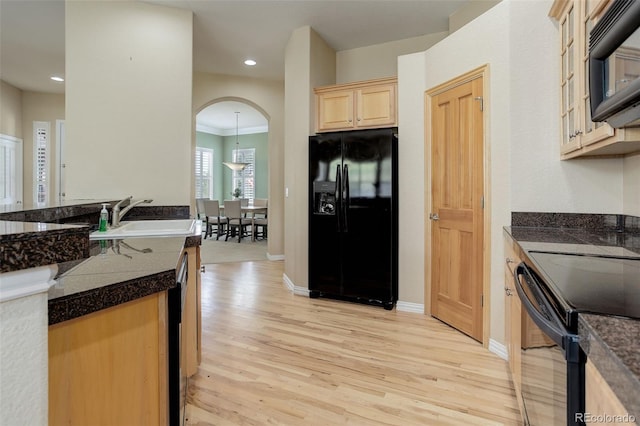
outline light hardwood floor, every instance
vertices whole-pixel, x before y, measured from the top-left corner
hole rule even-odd
[[[419,314],[384,310],[377,307],[293,295],[282,283],[283,262],[257,261],[207,265],[202,282],[203,354],[199,372],[191,378],[188,392],[187,425],[344,425],[516,425],[519,418],[516,399],[509,377],[507,363],[485,349],[480,344],[436,320]]]

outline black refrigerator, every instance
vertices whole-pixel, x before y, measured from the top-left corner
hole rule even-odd
[[[398,246],[397,155],[398,145],[397,128],[324,133],[311,136],[309,142],[309,282],[310,298],[327,297],[382,306],[386,309],[391,310],[398,298],[397,271]]]

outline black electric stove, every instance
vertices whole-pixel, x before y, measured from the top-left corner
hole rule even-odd
[[[640,319],[640,256],[615,257],[541,252],[529,252],[528,254],[533,263],[532,267],[542,280],[546,288],[545,292],[553,307],[570,331],[577,331],[578,314],[580,312]]]

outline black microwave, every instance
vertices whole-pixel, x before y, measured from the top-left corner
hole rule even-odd
[[[605,121],[615,128],[640,126],[640,1],[634,0],[615,0],[590,32],[589,47],[589,77],[590,101],[592,121],[597,122]]]

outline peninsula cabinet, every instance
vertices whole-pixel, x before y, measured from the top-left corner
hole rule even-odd
[[[616,129],[603,122],[593,123],[591,119],[589,84],[589,33],[613,0],[555,0],[548,15],[559,22],[560,88],[560,153],[562,159],[592,156],[618,156],[640,151],[640,128]]]
[[[316,100],[316,133],[324,132],[389,127],[397,126],[397,78],[388,78],[321,87],[314,89]]]
[[[73,425],[107,424],[154,425],[167,424],[168,379],[167,338],[167,292],[164,291],[53,325],[49,326],[49,425]]]

